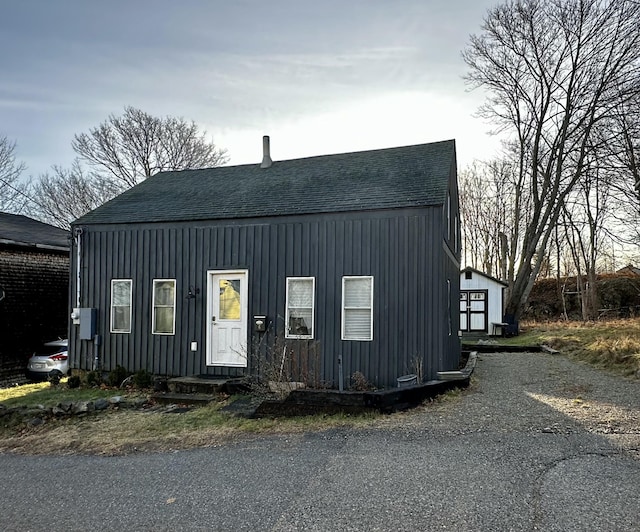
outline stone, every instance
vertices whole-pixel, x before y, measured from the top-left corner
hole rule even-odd
[[[73,414],[77,414],[84,413],[88,412],[87,403],[85,402],[78,402],[73,404],[71,411]]]
[[[54,406],[52,409],[52,414],[59,417],[62,416],[67,415],[68,413],[68,411],[66,411],[62,408],[59,406]]]
[[[98,398],[94,403],[94,407],[96,411],[99,411],[107,409],[109,405],[109,401],[103,398]]]
[[[73,407],[73,403],[70,401],[65,401],[58,404],[58,408],[62,409],[65,413],[69,413]]]

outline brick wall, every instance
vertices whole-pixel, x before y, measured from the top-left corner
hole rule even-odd
[[[0,303],[0,384],[23,382],[27,360],[31,354],[47,341],[67,336],[69,313],[69,253],[0,247],[0,286],[4,291],[4,298]]]

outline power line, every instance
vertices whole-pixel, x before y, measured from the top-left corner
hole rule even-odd
[[[0,181],[6,186],[18,194],[25,197],[28,200],[34,203],[44,210],[47,207],[45,206],[37,200],[32,197],[23,191],[15,187],[8,181],[4,178],[0,177]]]

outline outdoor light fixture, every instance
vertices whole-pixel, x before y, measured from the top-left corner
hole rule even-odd
[[[196,295],[200,293],[200,289],[195,287],[191,284],[188,289],[188,291],[187,295],[184,299],[195,299]]]

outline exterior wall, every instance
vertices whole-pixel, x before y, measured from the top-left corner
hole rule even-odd
[[[460,275],[460,291],[473,290],[487,290],[487,324],[488,330],[484,332],[490,333],[492,329],[492,323],[501,323],[503,320],[503,297],[504,285],[497,281],[475,271],[471,271],[472,275],[472,279],[466,279],[464,270]]]
[[[269,324],[267,333],[255,333],[251,320],[249,345],[260,345],[251,351],[266,353],[284,337],[285,289],[286,277],[315,277],[315,332],[313,341],[287,340],[287,345],[303,359],[308,352],[319,354],[297,364],[307,364],[322,385],[338,386],[338,355],[342,355],[345,387],[349,387],[349,378],[357,370],[376,386],[395,386],[397,377],[415,371],[415,358],[423,367],[425,380],[435,378],[437,371],[455,369],[459,360],[458,315],[457,309],[459,274],[456,251],[443,241],[444,228],[442,207],[317,216],[287,217],[236,221],[122,226],[84,226],[81,243],[81,306],[97,308],[99,341],[97,347],[90,341],[78,339],[78,326],[70,325],[71,367],[92,369],[95,348],[102,368],[107,371],[121,365],[132,371],[143,369],[159,375],[194,375],[235,376],[245,374],[244,369],[206,366],[207,271],[241,269],[249,271],[248,315],[267,315]],[[341,302],[342,276],[350,275],[374,275],[374,341],[341,341]],[[153,278],[176,278],[176,335],[160,336],[151,334],[151,294]],[[133,280],[133,313],[131,334],[109,333],[110,280],[115,278]],[[185,299],[190,285],[201,290],[195,299]],[[250,357],[248,371],[256,370],[256,359]],[[73,272],[72,297],[75,306],[75,268]],[[190,343],[198,342],[198,351],[190,351]],[[453,312],[448,301],[450,292],[453,298]]]
[[[47,341],[66,337],[68,324],[69,257],[67,253],[37,251],[15,246],[0,248],[0,286],[6,295],[0,302],[0,382],[24,382],[27,358]]]

